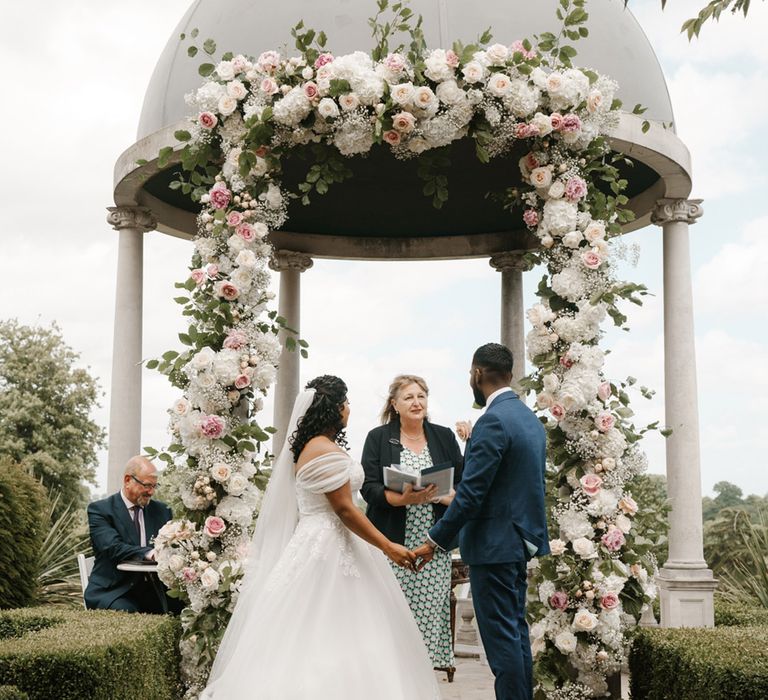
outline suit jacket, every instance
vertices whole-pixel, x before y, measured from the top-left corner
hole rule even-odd
[[[399,441],[400,433],[399,417],[389,423],[375,428],[368,433],[363,449],[361,461],[365,472],[365,479],[360,492],[368,505],[366,514],[373,524],[391,541],[403,544],[405,536],[406,508],[393,506],[386,501],[383,473],[384,467],[399,464],[402,447]],[[462,477],[463,459],[459,446],[453,433],[449,428],[433,424],[425,420],[424,429],[432,461],[435,465],[450,463],[454,468],[454,485],[458,484]],[[447,507],[440,504],[433,504],[435,519],[440,519]]]
[[[546,447],[545,430],[535,414],[511,390],[496,397],[476,424],[465,452],[464,472],[453,502],[429,533],[433,541],[445,549],[458,532],[462,558],[466,564],[494,564],[521,561],[549,553],[544,494]],[[531,544],[536,552],[529,551],[525,541]]]
[[[117,598],[128,592],[140,578],[141,574],[119,571],[116,567],[118,563],[128,559],[141,559],[153,548],[148,546],[142,548],[131,516],[120,494],[116,493],[104,499],[90,503],[87,507],[90,536],[95,556],[94,564],[84,596],[88,609],[107,608]],[[172,518],[172,513],[166,504],[158,501],[151,501],[144,509],[144,524],[148,544],[162,526]]]

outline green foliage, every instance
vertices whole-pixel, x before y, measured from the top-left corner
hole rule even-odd
[[[586,0],[559,0],[559,6],[556,11],[557,18],[562,24],[558,36],[550,32],[545,32],[538,36],[538,49],[551,57],[553,68],[564,67],[568,68],[573,66],[572,60],[578,53],[573,46],[561,43],[565,39],[575,41],[588,36],[588,30],[586,26],[589,16],[585,9]]]
[[[663,475],[646,473],[638,475],[627,483],[626,490],[640,506],[638,513],[634,518],[636,531],[644,538],[651,541],[650,549],[660,566],[668,559],[668,532],[669,528],[668,515],[670,508],[666,486],[666,479]]]
[[[19,324],[16,320],[0,321],[0,454],[25,467],[41,480],[48,490],[57,490],[62,494],[58,505],[62,510],[72,502],[84,506],[87,500],[87,490],[82,482],[94,483],[98,449],[105,447],[105,431],[90,418],[100,395],[98,383],[87,370],[76,366],[79,356],[65,342],[57,325],[32,327]]]
[[[0,685],[0,700],[29,700],[28,694],[20,690],[16,686],[4,685]]]
[[[445,147],[423,154],[420,159],[416,174],[425,183],[422,190],[424,195],[432,198],[433,206],[437,209],[441,208],[448,198],[448,177],[446,173],[450,168],[449,148]]]
[[[16,633],[0,641],[0,683],[15,685],[33,700],[111,700],[118,698],[129,700],[173,700],[180,697],[178,641],[179,637],[179,624],[176,618],[105,611],[78,611],[44,607],[11,611],[0,614],[0,630],[15,626]]]
[[[44,490],[36,479],[24,468],[4,457],[0,461],[0,573],[0,608],[13,608],[28,605],[34,602],[38,555],[44,538],[45,528],[43,520],[47,505]]]
[[[721,14],[727,10],[734,14],[740,12],[746,17],[750,7],[751,0],[712,0],[702,7],[697,16],[689,19],[684,22],[680,29],[681,33],[686,33],[689,41],[695,36],[698,38],[700,31],[705,23],[712,20],[719,20]],[[662,9],[666,7],[667,0],[661,0]],[[630,0],[625,0],[626,6]]]
[[[716,627],[749,627],[760,626],[768,629],[768,610],[760,608],[750,607],[725,601],[716,595],[714,608],[715,616],[715,623]]]
[[[760,511],[756,522],[746,516],[746,523],[741,533],[744,554],[734,562],[732,566],[720,572],[721,595],[724,600],[745,606],[757,604],[768,611],[768,509]]]
[[[423,56],[426,49],[426,43],[422,28],[423,19],[421,15],[415,16],[405,2],[397,2],[390,5],[389,0],[377,0],[377,14],[368,20],[376,45],[370,54],[375,62],[386,58],[389,53],[403,53],[406,49],[405,42],[390,47],[390,42],[398,32],[405,34],[410,38],[406,55],[413,66],[417,75],[421,75],[424,67]],[[388,9],[392,15],[386,21],[382,19]]]
[[[634,700],[704,700],[752,700],[768,697],[768,627],[726,627],[711,629],[643,629],[635,636],[629,659],[631,682],[631,695]]]
[[[49,525],[37,560],[36,599],[37,604],[57,604],[80,608],[82,604],[82,591],[77,562],[77,553],[91,556],[91,548],[87,527],[82,509],[71,505],[59,513],[58,508],[59,494],[49,498],[50,508],[43,521]]]

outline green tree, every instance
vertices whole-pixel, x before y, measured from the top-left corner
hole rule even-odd
[[[719,20],[720,15],[727,10],[734,14],[740,12],[746,17],[750,8],[751,0],[709,0],[702,8],[696,16],[685,21],[682,26],[680,31],[686,33],[689,40],[694,36],[698,37],[701,29],[707,21],[715,20]],[[662,10],[666,5],[668,0],[661,0]],[[630,0],[625,0],[626,6]]]
[[[652,549],[660,567],[668,557],[668,532],[669,528],[668,515],[670,509],[666,485],[666,477],[660,474],[646,473],[636,476],[627,483],[627,491],[639,505],[639,510],[634,520],[637,533],[645,539],[652,541]]]
[[[0,455],[20,464],[41,481],[48,491],[60,492],[59,506],[64,509],[72,503],[83,505],[87,500],[86,483],[95,483],[95,468],[97,464],[97,450],[105,446],[105,430],[91,419],[90,414],[98,404],[100,390],[97,382],[86,369],[75,367],[80,356],[66,344],[57,325],[32,327],[19,324],[16,320],[0,321]]]

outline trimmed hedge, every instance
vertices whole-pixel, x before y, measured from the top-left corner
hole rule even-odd
[[[758,627],[725,626],[714,629],[670,629],[648,628],[640,630],[634,640],[629,659],[631,682],[631,695],[634,700],[755,700],[768,697],[768,628]]]
[[[743,606],[731,603],[722,602],[716,599],[715,602],[715,623],[716,627],[731,627],[735,626],[750,627],[754,626],[757,627],[763,626],[768,628],[768,609],[762,608],[744,608]]]
[[[0,700],[29,700],[28,694],[20,690],[16,686],[0,685]]]
[[[89,611],[47,607],[0,611],[0,684],[15,686],[26,695],[0,695],[0,700],[22,699],[28,696],[29,700],[107,700],[175,700],[182,695],[179,673],[179,657],[178,648],[180,627],[178,619],[168,616],[156,616],[97,610]]]

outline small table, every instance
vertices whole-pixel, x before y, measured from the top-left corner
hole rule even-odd
[[[142,564],[129,560],[118,563],[116,568],[121,571],[144,574],[146,580],[155,592],[160,602],[163,614],[168,614],[168,605],[165,591],[162,587],[157,575],[158,569],[158,564],[154,562],[146,564]]]
[[[453,651],[455,642],[457,600],[454,591],[455,586],[469,582],[469,566],[465,564],[459,556],[454,554],[452,560],[450,590],[450,612],[451,646]],[[435,668],[435,670],[446,672],[449,684],[453,682],[456,669],[455,666]]]

